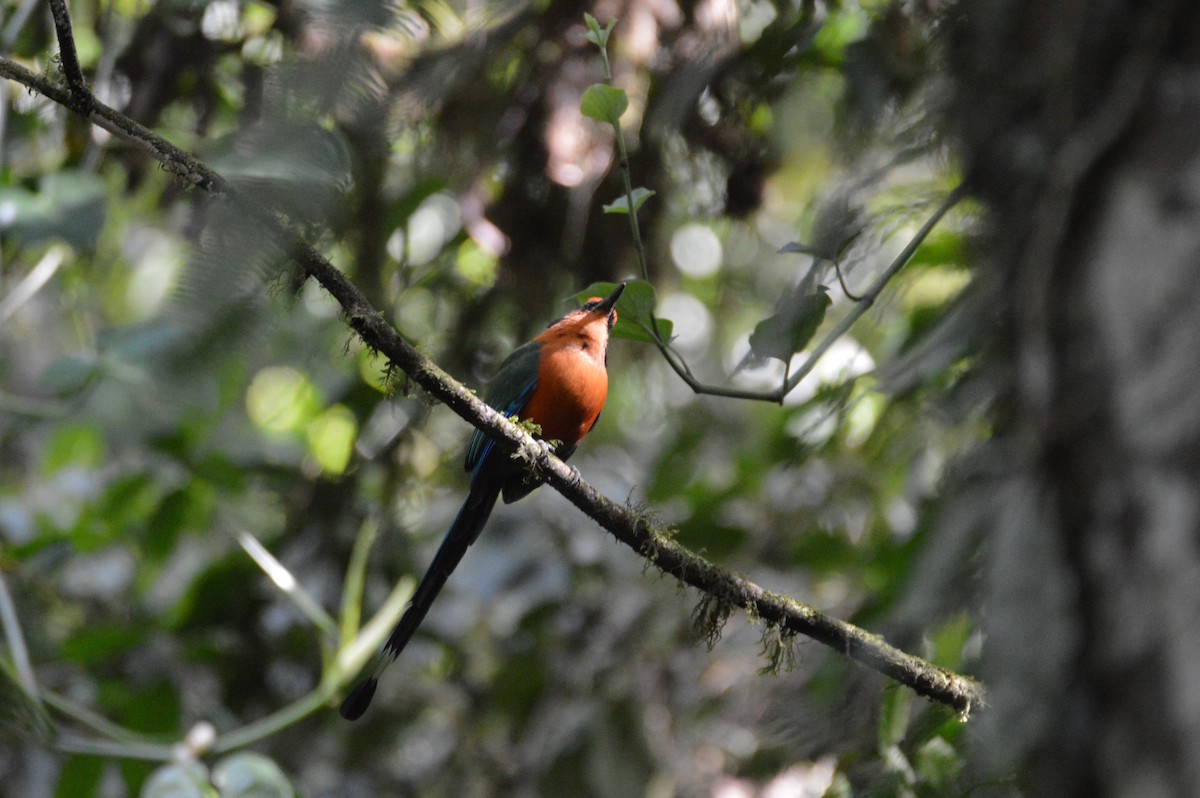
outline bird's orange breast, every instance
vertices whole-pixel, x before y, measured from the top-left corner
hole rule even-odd
[[[607,396],[608,380],[602,352],[597,353],[595,343],[572,337],[544,342],[539,365],[537,388],[519,415],[539,425],[544,439],[561,441],[572,446],[578,444],[591,428],[602,410]]]

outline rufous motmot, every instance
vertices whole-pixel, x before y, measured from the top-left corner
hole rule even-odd
[[[565,461],[598,420],[607,396],[607,343],[617,316],[615,306],[626,284],[620,283],[608,298],[591,298],[579,309],[548,326],[547,330],[514,351],[501,364],[485,396],[486,403],[508,417],[538,424],[542,440],[559,442],[554,452]],[[416,588],[412,600],[380,652],[370,676],[354,686],[341,705],[340,714],[351,721],[361,716],[374,696],[380,675],[399,655],[418,628],[442,587],[465,553],[480,534],[499,496],[508,504],[529,494],[538,484],[521,461],[513,458],[476,428],[468,447],[464,468],[471,474],[469,493],[429,567]]]

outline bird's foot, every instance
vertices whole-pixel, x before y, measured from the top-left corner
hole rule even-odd
[[[559,441],[548,441],[540,438],[536,441],[546,454],[550,454],[559,455]],[[568,463],[565,464],[571,473],[571,481],[576,483],[582,480],[581,474],[576,467]]]

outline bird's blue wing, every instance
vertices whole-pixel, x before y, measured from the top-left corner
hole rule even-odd
[[[515,416],[527,404],[537,385],[541,345],[534,340],[516,349],[502,362],[485,395],[486,404],[509,417]],[[465,461],[465,469],[474,475],[492,450],[494,442],[477,428],[471,437]]]

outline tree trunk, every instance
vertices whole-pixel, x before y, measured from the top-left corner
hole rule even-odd
[[[999,398],[992,455],[1003,463],[1004,510],[991,520],[986,576],[985,669],[993,704],[983,712],[973,761],[984,778],[1013,778],[1027,794],[1062,796],[1200,796],[1200,49],[1200,3],[1165,1],[967,0],[954,35],[955,111],[972,188],[991,214],[985,277],[1004,318],[991,339]]]

